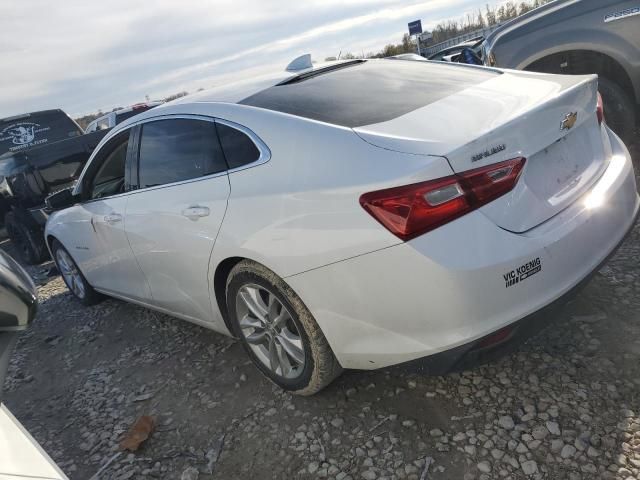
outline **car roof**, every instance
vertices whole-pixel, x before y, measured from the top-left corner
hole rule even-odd
[[[130,112],[137,109],[149,107],[150,108],[163,104],[163,101],[151,101],[147,102],[138,103],[109,113],[114,113],[117,115]]]
[[[317,65],[293,73],[280,71],[214,88],[171,101],[126,120],[113,129],[117,132],[127,128],[132,124],[152,118],[200,111],[206,104],[233,107],[234,109],[259,108],[344,128],[350,128],[382,122],[396,117],[474,84],[488,79],[500,71],[472,68],[466,65],[440,65],[440,62],[390,61],[386,59],[356,59]],[[416,93],[407,96],[405,88],[398,88],[398,83],[417,88]],[[380,78],[381,82],[370,82],[372,76]],[[376,98],[378,102],[370,102],[371,98]]]
[[[405,53],[403,54],[402,54],[386,57],[386,59],[403,60],[425,61],[428,60],[420,55],[413,53]]]
[[[140,108],[152,108],[163,104],[163,101],[151,101],[149,102],[145,102],[139,103],[125,107],[106,113],[95,119],[88,125],[90,125],[110,116],[117,115],[125,114]]]
[[[26,119],[32,116],[36,116],[44,114],[57,113],[61,113],[65,115],[67,114],[60,109],[49,109],[47,110],[43,110],[14,115],[2,118],[0,118],[0,122],[9,122],[13,121]]]
[[[333,68],[357,61],[355,60],[340,60],[336,61],[314,63],[312,67],[294,71],[282,69],[274,69],[264,74],[237,81],[216,86],[163,103],[154,108],[150,109],[120,123],[112,130],[116,133],[125,129],[130,125],[145,119],[161,116],[167,114],[175,113],[176,107],[200,103],[218,103],[239,104],[243,100],[280,83],[285,82],[300,76]]]

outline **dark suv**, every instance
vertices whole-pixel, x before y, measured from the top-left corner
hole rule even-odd
[[[586,74],[593,73],[599,75],[599,89],[603,97],[606,117],[610,127],[629,144],[635,140],[635,130],[640,102],[640,3],[636,0],[556,0],[514,19],[496,30],[488,36],[483,47],[483,57],[485,65],[550,73],[573,74]]]
[[[41,111],[0,119],[0,223],[3,222],[9,236],[26,262],[37,263],[47,258],[47,252],[42,235],[47,216],[43,209],[45,196],[74,184],[90,154],[108,131],[100,131],[85,135],[77,123],[60,109]]]

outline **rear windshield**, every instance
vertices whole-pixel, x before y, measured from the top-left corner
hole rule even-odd
[[[35,146],[62,140],[83,134],[76,123],[60,110],[48,110],[19,116],[0,119],[0,155],[5,153],[18,151]]]
[[[301,80],[271,87],[245,99],[241,103],[352,128],[388,121],[497,76],[500,72],[469,67],[428,62],[379,60],[363,62],[312,76]]]

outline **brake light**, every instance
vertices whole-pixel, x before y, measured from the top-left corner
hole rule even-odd
[[[605,121],[604,112],[603,100],[601,95],[600,92],[597,92],[597,116],[599,124],[601,124]]]
[[[525,162],[524,157],[511,160],[472,170],[440,179],[366,193],[360,197],[360,203],[364,209],[393,234],[405,241],[409,240],[450,222],[496,199],[512,190],[517,183]]]

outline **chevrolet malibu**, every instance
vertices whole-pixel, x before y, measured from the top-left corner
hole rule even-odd
[[[87,306],[107,294],[237,337],[260,372],[284,389],[306,396],[319,391],[346,369],[375,369],[402,364],[435,373],[448,371],[506,345],[542,324],[548,308],[567,298],[616,249],[634,223],[640,204],[629,152],[605,123],[596,76],[560,76],[430,62],[359,60],[314,67],[305,57],[295,60],[286,71],[225,86],[160,106],[116,126],[95,150],[73,190],[59,192],[47,200],[53,212],[46,225],[46,241],[68,288]]]

